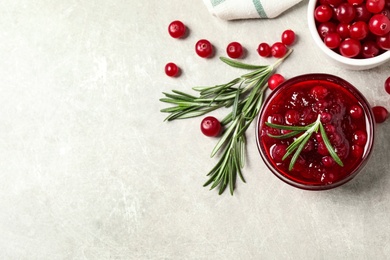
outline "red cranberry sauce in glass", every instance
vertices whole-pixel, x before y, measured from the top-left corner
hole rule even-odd
[[[372,114],[369,104],[359,91],[343,79],[328,74],[306,74],[291,79],[283,83],[271,93],[263,107],[258,119],[256,132],[258,148],[263,159],[266,164],[276,176],[291,185],[300,188],[310,190],[323,190],[333,188],[345,183],[354,177],[366,163],[372,149],[374,134],[374,123]],[[288,170],[292,155],[282,160],[287,148],[298,136],[285,139],[279,139],[271,138],[268,134],[277,135],[286,134],[286,130],[279,130],[266,125],[265,122],[282,125],[299,126],[306,126],[316,121],[320,114],[320,118],[332,147],[343,163],[343,166],[338,165],[329,154],[319,131],[311,136],[291,170]]]

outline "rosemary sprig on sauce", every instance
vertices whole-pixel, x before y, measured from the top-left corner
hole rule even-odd
[[[268,136],[278,139],[284,139],[292,137],[301,134],[298,138],[297,138],[286,148],[286,153],[281,160],[284,160],[293,153],[289,166],[289,171],[292,170],[295,163],[306,144],[309,140],[313,133],[317,133],[319,131],[326,147],[328,149],[329,153],[333,159],[338,165],[343,166],[343,164],[341,160],[338,156],[331,144],[323,126],[320,120],[320,115],[318,115],[317,120],[313,123],[306,126],[292,126],[280,125],[267,122],[265,124],[273,128],[287,130],[292,131],[283,135],[276,135],[268,134]]]
[[[199,93],[196,96],[172,89],[172,93],[162,93],[166,96],[159,101],[175,105],[174,106],[162,109],[161,112],[169,113],[166,121],[189,118],[200,116],[223,107],[231,107],[232,111],[220,122],[226,128],[211,154],[211,158],[217,154],[221,154],[220,159],[208,174],[209,178],[204,186],[212,185],[210,189],[219,188],[219,194],[223,193],[228,185],[230,192],[233,196],[237,175],[245,182],[241,169],[245,166],[245,148],[246,140],[245,133],[248,128],[258,113],[263,102],[264,92],[267,87],[267,81],[274,71],[285,58],[292,52],[292,48],[283,58],[277,60],[274,64],[262,66],[247,64],[226,58],[222,57],[219,59],[228,65],[236,68],[249,70],[251,71],[224,84],[212,86],[200,87],[194,87],[193,90]]]

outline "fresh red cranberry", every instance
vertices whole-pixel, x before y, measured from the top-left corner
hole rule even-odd
[[[332,18],[333,14],[333,9],[328,5],[320,5],[315,9],[314,14],[314,16],[316,20],[316,21],[321,22],[326,22],[330,20]]]
[[[283,82],[285,81],[285,78],[280,74],[276,73],[272,75],[271,75],[269,79],[268,80],[268,85],[269,89],[273,90]]]
[[[276,58],[281,58],[287,53],[287,49],[286,45],[281,42],[275,42],[271,47],[271,55]]]
[[[213,52],[213,48],[211,43],[207,40],[206,39],[202,39],[198,41],[195,46],[195,50],[198,55],[199,56],[203,58],[207,58],[211,56]]]
[[[371,58],[376,56],[380,53],[380,49],[377,43],[373,41],[365,41],[367,42],[363,42],[362,45],[361,54],[363,58]]]
[[[238,42],[232,42],[230,43],[229,43],[226,49],[227,55],[231,58],[235,59],[240,58],[243,54],[243,49],[242,45]]]
[[[203,134],[210,137],[214,137],[219,135],[221,129],[221,125],[219,121],[214,117],[210,116],[206,116],[201,122],[201,126],[200,127]]]
[[[181,21],[177,20],[171,22],[168,27],[168,31],[171,36],[171,37],[176,38],[180,38],[184,36],[186,31],[186,27],[185,26]]]
[[[329,123],[331,120],[332,119],[332,115],[326,112],[323,112],[319,115],[321,115],[321,122],[325,124]]]
[[[339,34],[342,39],[345,39],[350,37],[350,31],[349,29],[350,25],[346,23],[339,23],[336,28],[337,33]]]
[[[363,0],[347,0],[349,4],[354,5],[359,5],[365,1]]]
[[[356,21],[358,22],[354,22],[350,27],[350,37],[359,40],[361,40],[367,37],[369,30],[367,23],[366,23],[362,21]]]
[[[324,38],[328,33],[332,32],[336,32],[337,30],[337,25],[335,23],[331,22],[323,22],[325,23],[320,23],[317,28],[317,30],[321,38]]]
[[[383,9],[385,5],[385,0],[367,0],[366,2],[366,6],[369,12],[374,13],[380,13]]]
[[[282,115],[280,114],[275,114],[271,116],[270,119],[270,123],[282,125],[284,123],[284,119]]]
[[[171,76],[169,77],[174,77],[178,75],[179,74],[179,70],[178,66],[174,63],[170,62],[171,63],[167,63],[165,67],[165,71],[166,75]]]
[[[358,145],[363,146],[365,145],[367,140],[367,136],[366,132],[361,130],[358,130],[354,132],[352,136],[352,141],[353,143]]]
[[[389,113],[388,113],[387,109],[382,106],[374,106],[372,109],[376,123],[381,123],[385,122],[388,117],[389,117]]]
[[[288,46],[292,45],[295,41],[296,36],[294,31],[290,29],[285,30],[282,34],[281,37],[281,39],[282,43],[286,45],[287,46]]]
[[[260,43],[257,50],[258,54],[262,57],[267,57],[271,56],[271,48],[268,43],[262,42],[264,43]]]
[[[360,53],[361,49],[361,45],[360,41],[350,38],[348,38],[343,41],[342,41],[340,45],[339,50],[341,54],[342,55],[346,57],[351,58],[355,57]]]
[[[362,117],[363,115],[363,110],[360,105],[352,105],[350,108],[349,113],[353,119],[354,118],[357,119]]]
[[[383,36],[390,32],[390,20],[385,15],[381,14],[376,14],[371,17],[371,18],[368,25],[369,25],[369,30],[374,34],[378,36]]]
[[[384,88],[387,93],[390,94],[390,77],[388,77],[385,82],[384,84]]]
[[[338,48],[341,42],[341,38],[339,34],[337,33],[328,33],[324,38],[324,42],[327,47],[331,49],[335,49]]]
[[[344,143],[343,144],[336,146],[335,149],[336,154],[341,158],[339,159],[344,159],[348,157],[349,153],[349,145]]]
[[[350,4],[346,2],[345,2],[341,4],[336,8],[336,13],[335,13],[337,20],[343,23],[350,23],[354,19],[356,15],[356,11],[354,7]]]
[[[360,4],[362,5],[355,6],[356,13],[355,20],[358,21],[368,22],[372,15],[373,14],[369,12],[365,4]]]
[[[387,34],[383,36],[379,36],[376,38],[376,42],[379,47],[384,50],[390,50],[390,32],[388,33]]]
[[[390,8],[386,8],[388,7],[384,8],[381,12],[381,14],[385,15],[386,17],[390,19]]]

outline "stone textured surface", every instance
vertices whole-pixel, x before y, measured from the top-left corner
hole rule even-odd
[[[211,16],[200,0],[142,1],[128,0],[104,1],[71,0],[67,1],[49,0],[5,0],[0,2],[0,76],[0,259],[384,259],[390,257],[390,139],[389,122],[378,126],[376,144],[373,155],[363,173],[345,186],[327,192],[309,192],[295,189],[279,181],[268,171],[258,155],[252,126],[248,131],[248,163],[244,171],[247,184],[239,182],[234,197],[226,193],[221,196],[202,187],[207,173],[217,160],[208,157],[217,140],[203,137],[199,130],[199,118],[169,123],[163,122],[165,115],[158,111],[165,106],[157,100],[162,97],[161,92],[173,89],[189,91],[192,86],[222,83],[241,73],[222,64],[217,57],[223,55],[225,47],[230,41],[239,41],[248,49],[244,62],[265,64],[271,61],[259,57],[255,50],[261,41],[275,42],[284,29],[291,28],[299,35],[293,54],[278,70],[287,78],[310,72],[321,72],[339,75],[357,86],[373,105],[382,105],[390,109],[390,97],[384,92],[383,82],[389,75],[390,64],[363,72],[349,71],[332,66],[315,47],[308,32],[306,21],[306,0],[276,19],[227,22]],[[216,48],[216,57],[206,60],[194,55],[194,43],[201,38],[208,38]],[[171,39],[167,32],[167,25],[174,19],[183,20],[190,30],[189,36],[181,40]],[[169,78],[164,73],[164,65],[170,61],[176,62],[184,71],[179,78]],[[220,117],[225,110],[213,114]]]

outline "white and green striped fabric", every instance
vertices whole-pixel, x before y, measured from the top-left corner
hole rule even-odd
[[[283,12],[294,5],[302,1],[303,0],[203,0],[207,7],[210,12],[217,17],[226,20],[244,19],[255,18],[275,18]]]

